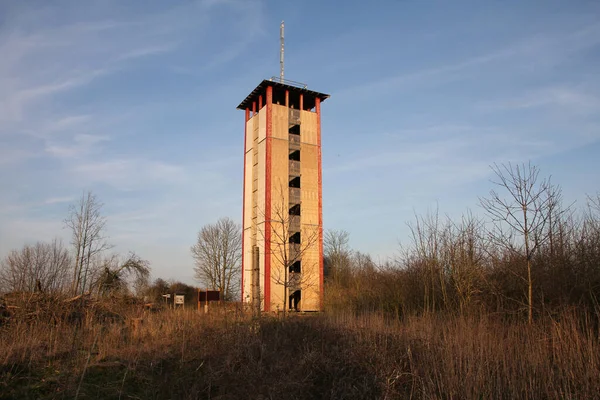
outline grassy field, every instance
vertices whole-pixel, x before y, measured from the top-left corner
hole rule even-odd
[[[0,330],[0,399],[106,398],[125,399],[322,399],[394,399],[587,399],[600,398],[600,338],[590,319],[569,312],[539,320],[532,326],[519,322],[508,322],[490,317],[416,317],[398,321],[375,314],[356,316],[347,314],[293,315],[286,318],[264,317],[258,320],[234,311],[206,316],[191,310],[144,312],[138,306],[121,306],[118,311],[107,312],[108,307],[95,306],[83,310],[49,314],[43,310],[4,320]]]

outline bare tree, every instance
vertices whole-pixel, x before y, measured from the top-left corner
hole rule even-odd
[[[587,216],[591,219],[593,219],[597,221],[600,220],[600,192],[593,196],[588,195],[587,208]]]
[[[60,240],[55,239],[50,243],[37,242],[33,245],[27,245],[19,250],[12,250],[0,264],[0,289],[7,291],[13,291],[32,292],[36,291],[47,292],[59,292],[65,289],[67,282],[66,278],[68,271],[72,266],[72,259]]]
[[[240,275],[241,249],[241,226],[228,218],[221,218],[214,224],[206,225],[199,231],[196,244],[190,248],[196,264],[194,269],[198,280],[211,288],[220,290],[225,300],[232,300],[238,291]]]
[[[493,183],[508,192],[508,198],[504,197],[494,190],[490,191],[489,198],[480,198],[480,204],[493,221],[493,228],[489,234],[491,240],[524,259],[526,268],[526,277],[519,276],[527,283],[527,306],[529,323],[533,322],[533,281],[531,268],[533,255],[549,238],[547,227],[554,204],[554,198],[553,193],[558,193],[548,179],[539,180],[539,170],[536,166],[529,164],[514,165],[510,164],[499,166],[495,164],[491,167],[497,178]]]
[[[162,296],[168,293],[170,293],[169,288],[169,283],[160,277],[155,280],[150,284],[149,284],[144,293],[145,295],[149,297],[152,302],[162,303],[167,300]]]
[[[129,278],[133,278],[140,281],[147,281],[150,273],[149,262],[142,259],[134,253],[130,253],[125,262],[120,262],[118,256],[113,256],[105,260],[98,277],[95,282],[96,287],[99,295],[104,295],[127,292],[128,288]]]
[[[349,239],[349,232],[342,230],[329,230],[325,232],[324,239],[324,250],[325,264],[328,271],[327,272],[333,282],[339,283],[349,277],[351,260],[351,252],[348,245]]]
[[[111,247],[103,236],[106,222],[106,219],[101,212],[103,204],[99,202],[96,196],[91,191],[83,194],[78,203],[69,207],[69,215],[65,221],[65,226],[71,230],[72,234],[72,239],[71,243],[74,247],[75,259],[72,286],[72,290],[74,294],[86,292],[84,291],[89,287],[92,261],[98,255]]]
[[[272,257],[271,276],[275,284],[283,286],[283,296],[282,305],[284,314],[291,305],[288,301],[290,296],[298,290],[306,291],[317,284],[318,276],[315,277],[316,265],[310,265],[307,256],[311,251],[318,251],[317,245],[319,241],[319,227],[315,225],[301,224],[299,215],[292,215],[289,207],[285,204],[283,195],[276,197],[282,201],[272,208],[270,227],[271,231],[270,240],[270,253]]]
[[[458,224],[448,218],[442,237],[441,253],[443,266],[456,295],[460,312],[464,313],[469,309],[476,295],[480,293],[483,282],[483,271],[484,255],[483,246],[484,242],[483,223],[478,219],[468,212]]]
[[[436,295],[439,291],[441,295],[441,304],[445,306],[448,304],[444,273],[442,266],[440,250],[441,246],[441,238],[443,231],[440,226],[439,215],[437,207],[434,213],[429,213],[424,217],[415,215],[415,223],[407,223],[410,230],[413,249],[412,250],[417,257],[418,261],[413,264],[420,270],[423,276],[423,303],[425,312],[433,312],[437,307],[440,301]]]
[[[144,275],[136,274],[133,280],[132,285],[133,292],[137,298],[143,298],[146,296],[151,284],[150,279],[150,274]]]

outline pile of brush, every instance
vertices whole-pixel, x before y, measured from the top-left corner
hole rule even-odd
[[[0,300],[0,325],[8,324],[14,321],[35,321],[56,324],[60,322],[66,322],[72,324],[80,325],[98,322],[103,323],[123,323],[126,318],[125,314],[135,307],[135,301],[129,298],[125,299],[121,298],[94,298],[87,294],[70,297],[58,294],[18,292],[13,292],[4,295]]]

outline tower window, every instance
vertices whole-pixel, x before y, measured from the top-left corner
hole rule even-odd
[[[300,161],[300,150],[297,150],[290,152],[289,156],[289,160]]]
[[[289,128],[289,133],[292,134],[300,135],[300,125],[294,125]]]
[[[295,177],[289,181],[289,187],[292,188],[300,188],[300,177]]]
[[[300,216],[301,214],[301,208],[300,204],[297,204],[289,208],[289,215]]]
[[[297,232],[291,235],[290,234],[289,241],[291,243],[300,244],[301,242],[301,236],[300,232]]]
[[[290,265],[289,272],[300,273],[301,271],[301,261],[295,261],[291,266]]]

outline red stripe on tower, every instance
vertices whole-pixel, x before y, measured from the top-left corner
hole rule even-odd
[[[318,159],[318,213],[319,235],[319,289],[320,309],[323,310],[323,300],[324,278],[323,242],[323,225],[322,202],[322,162],[321,139],[321,123],[320,102],[320,98],[315,98],[315,109],[317,116],[317,137]]]
[[[243,174],[243,196],[242,219],[242,249],[245,250],[244,242],[245,232],[245,219],[246,197],[246,164],[247,142],[247,127],[249,119],[250,111],[248,107],[245,110],[244,142],[244,154],[243,161],[244,159]],[[241,275],[241,296],[240,300],[243,304],[244,300],[244,273],[245,261],[246,254],[242,254]]]
[[[265,141],[266,145],[265,192],[265,246],[264,255],[265,259],[264,292],[264,309],[266,312],[270,311],[271,299],[271,193],[272,189],[271,184],[271,160],[272,122],[272,86],[267,86],[266,91],[266,137]],[[259,102],[262,103],[262,96],[259,96]]]

